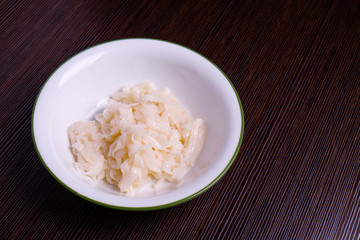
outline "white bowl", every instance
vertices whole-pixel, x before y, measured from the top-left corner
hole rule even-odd
[[[244,130],[244,116],[240,100],[236,91],[227,77],[216,65],[203,56],[192,50],[174,43],[159,40],[147,39],[124,39],[101,44],[90,48],[69,59],[56,70],[45,83],[38,96],[34,106],[32,122],[32,128],[34,144],[44,165],[57,181],[76,194],[92,202],[109,207],[128,210],[142,210],[157,209],[177,205],[201,194],[219,180],[229,168],[237,155],[241,144]],[[73,166],[74,158],[71,153],[67,133],[67,129],[73,122],[89,118],[103,106],[110,94],[127,85],[133,85],[146,81],[153,82],[157,88],[168,87],[190,112],[194,118],[203,118],[206,122],[207,134],[204,148],[194,167],[187,174],[184,182],[180,185],[172,185],[160,190],[149,190],[134,197],[122,196],[116,188],[104,182],[96,186],[90,184],[85,177],[76,172]]]

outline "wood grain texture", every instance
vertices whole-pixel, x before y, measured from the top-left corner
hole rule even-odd
[[[215,239],[357,239],[360,235],[360,20],[360,1],[245,1],[106,1],[102,0],[72,1],[68,0],[48,1],[25,1],[0,1],[0,238],[5,239],[111,239]],[[197,198],[173,208],[148,212],[125,212],[100,207],[77,197],[55,181],[42,165],[32,143],[31,128],[32,107],[39,90],[49,76],[63,61],[82,50],[105,41],[131,37],[142,37],[162,39],[185,45],[208,57],[226,73],[239,93],[245,111],[245,135],[239,154],[229,171],[215,186]]]

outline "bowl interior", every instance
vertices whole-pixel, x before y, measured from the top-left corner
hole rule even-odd
[[[66,62],[53,73],[44,86],[38,97],[34,111],[33,126],[34,139],[39,153],[46,167],[60,182],[81,196],[99,203],[116,207],[131,208],[148,208],[170,204],[185,200],[201,192],[214,182],[228,167],[241,142],[242,120],[242,114],[241,105],[235,92],[225,75],[210,61],[193,51],[178,45],[162,41],[143,39],[131,39],[111,42],[93,47],[75,56]],[[104,182],[94,186],[87,179],[76,172],[73,166],[74,158],[71,153],[66,129],[74,122],[91,118],[98,112],[102,111],[109,96],[116,91],[125,86],[129,86],[146,81],[150,81],[158,88],[168,87],[190,112],[194,118],[201,118],[205,120],[207,133],[205,145],[201,155],[194,166],[187,174],[183,183],[177,186],[170,184],[156,190],[150,188],[146,188],[131,198],[120,195],[119,191],[113,186]]]

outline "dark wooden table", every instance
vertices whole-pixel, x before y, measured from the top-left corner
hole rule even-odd
[[[50,239],[54,238],[85,239],[210,239],[214,238],[227,239],[354,239],[359,237],[360,230],[360,1],[163,1],[125,1],[87,0],[25,1],[0,1],[0,239]],[[102,42],[131,37],[141,37],[163,39],[184,45],[195,50],[209,58],[223,70],[231,80],[240,96],[245,111],[245,133],[239,154],[229,171],[215,186],[197,198],[172,208],[148,212],[128,212],[105,208],[83,200],[61,186],[45,169],[35,151],[31,133],[31,118],[34,101],[42,85],[59,64],[80,51]]]

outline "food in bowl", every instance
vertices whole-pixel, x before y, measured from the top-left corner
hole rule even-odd
[[[165,181],[177,184],[182,182],[186,173],[194,164],[201,152],[205,141],[205,124],[201,118],[193,119],[190,114],[168,88],[156,89],[152,83],[147,82],[124,88],[112,95],[107,108],[103,112],[96,115],[94,120],[76,122],[69,127],[68,132],[72,152],[76,159],[74,166],[79,172],[97,182],[104,180],[117,186],[120,191],[128,196],[134,195],[138,191],[146,184],[152,183],[154,187],[160,182]]]
[[[34,145],[44,166],[59,183],[74,194],[91,202],[114,209],[144,211],[165,208],[181,204],[202,194],[222,178],[236,160],[241,144],[244,132],[244,115],[240,99],[235,88],[225,74],[213,63],[209,59],[190,49],[180,45],[160,40],[148,39],[121,39],[97,45],[85,50],[69,59],[58,68],[48,79],[39,93],[34,106],[32,121],[32,129]],[[103,180],[93,185],[89,177],[85,176],[74,168],[74,158],[69,143],[68,128],[77,121],[87,119],[94,119],[94,113],[102,112],[110,96],[117,90],[125,86],[133,86],[143,82],[152,82],[158,89],[169,88],[185,107],[194,117],[204,119],[206,127],[206,139],[201,153],[193,165],[187,172],[181,184],[161,183],[154,188],[149,185],[145,186],[132,197],[122,194],[116,186]]]

